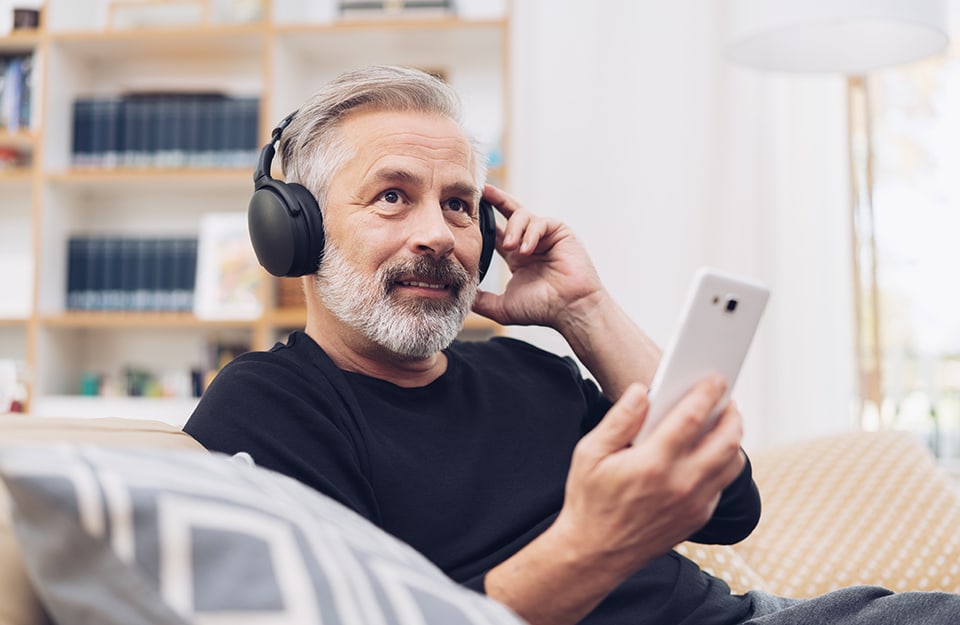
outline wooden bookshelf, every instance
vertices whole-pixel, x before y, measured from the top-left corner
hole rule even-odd
[[[34,53],[37,59],[31,128],[10,132],[0,129],[0,148],[13,148],[29,156],[29,164],[0,170],[0,243],[12,244],[33,266],[32,310],[26,315],[0,316],[0,357],[25,361],[31,382],[29,407],[34,414],[50,416],[138,416],[176,421],[191,411],[195,398],[92,398],[79,396],[79,378],[95,370],[111,376],[128,363],[161,369],[196,367],[211,344],[246,344],[252,349],[267,349],[288,332],[303,327],[307,313],[300,305],[278,307],[276,280],[266,276],[257,292],[264,311],[254,319],[201,320],[191,313],[71,310],[66,307],[67,242],[72,235],[98,234],[138,236],[195,234],[203,215],[210,212],[244,213],[253,188],[252,167],[75,167],[72,162],[72,104],[77,98],[118,96],[126,93],[211,90],[232,94],[256,94],[260,99],[258,140],[265,142],[275,123],[298,106],[315,88],[346,69],[369,63],[386,63],[443,69],[463,97],[468,128],[475,121],[477,138],[505,151],[509,127],[509,7],[500,19],[475,19],[421,17],[327,21],[311,18],[316,9],[309,0],[264,0],[263,18],[254,22],[217,24],[209,20],[188,26],[135,29],[110,28],[97,0],[47,0],[39,29],[13,32],[0,38],[0,53]],[[465,328],[473,336],[499,332],[496,324],[472,315]],[[502,182],[508,173],[504,165],[491,167],[491,178]]]

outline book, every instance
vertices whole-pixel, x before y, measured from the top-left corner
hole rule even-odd
[[[454,14],[453,0],[339,0],[339,14],[342,19],[389,19],[407,17],[415,18],[432,17],[448,17]]]
[[[122,237],[120,245],[120,281],[121,299],[120,306],[122,310],[129,311],[136,310],[137,306],[136,297],[140,275],[140,267],[142,260],[140,254],[140,242],[137,238],[129,237]]]
[[[195,236],[176,239],[175,254],[175,273],[176,277],[174,281],[175,295],[174,294],[175,310],[180,311],[189,311],[193,310],[197,264],[197,254],[198,240]]]

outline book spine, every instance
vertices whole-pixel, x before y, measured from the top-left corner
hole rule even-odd
[[[101,130],[103,134],[103,159],[102,166],[109,168],[116,168],[120,163],[120,136],[118,130],[122,113],[122,103],[120,98],[103,98],[102,106],[104,118]]]
[[[84,302],[86,287],[86,242],[84,238],[77,236],[73,236],[68,239],[67,266],[67,281],[66,306],[68,310],[79,310],[84,308]]]
[[[87,243],[86,264],[86,292],[84,310],[103,310],[103,290],[104,286],[103,273],[103,258],[104,238],[97,236],[90,236],[85,239]]]
[[[101,244],[100,270],[101,274],[101,310],[120,310],[122,298],[121,269],[121,241],[119,237],[111,236],[103,236]]]
[[[242,130],[241,159],[237,166],[247,168],[253,168],[256,164],[259,154],[259,121],[260,99],[256,97],[242,98],[243,120]]]
[[[138,311],[152,310],[154,299],[152,289],[154,271],[153,267],[154,263],[154,249],[153,240],[148,238],[141,238],[137,240],[139,262],[134,301],[134,309]]]
[[[87,167],[90,163],[90,139],[91,111],[92,105],[90,99],[81,98],[73,101],[72,152],[72,166],[79,168]]]
[[[140,248],[139,239],[132,237],[125,237],[121,239],[120,261],[120,289],[121,293],[120,308],[126,311],[136,310],[136,296],[140,271]]]
[[[91,111],[89,165],[96,168],[103,167],[106,161],[108,134],[107,129],[109,112],[107,100],[100,97],[90,99],[91,105]]]
[[[158,250],[157,277],[157,309],[163,311],[171,311],[176,310],[176,292],[177,238],[162,238],[157,240]]]

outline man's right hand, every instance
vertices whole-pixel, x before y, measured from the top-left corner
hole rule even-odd
[[[726,383],[720,378],[707,378],[692,389],[655,429],[637,445],[630,444],[642,425],[648,409],[646,390],[641,384],[631,385],[598,425],[581,440],[574,451],[562,510],[554,524],[546,532],[486,576],[486,593],[511,607],[531,623],[577,623],[627,576],[680,543],[709,521],[723,489],[740,474],[746,462],[741,452],[742,424],[739,412],[732,402],[708,434],[701,435],[710,411],[723,395]]]

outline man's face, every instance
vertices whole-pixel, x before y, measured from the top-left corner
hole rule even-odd
[[[478,222],[479,183],[475,178],[474,152],[455,120],[418,113],[356,111],[341,122],[340,133],[352,154],[330,182],[324,219],[327,239],[317,282],[318,297],[340,321],[378,345],[406,358],[424,358],[447,346],[456,337],[476,295],[481,238]]]

